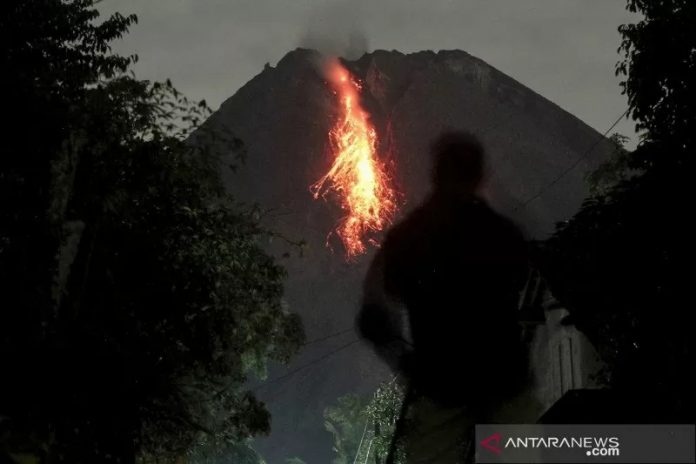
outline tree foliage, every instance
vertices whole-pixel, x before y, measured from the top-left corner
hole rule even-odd
[[[204,439],[196,444],[189,452],[189,457],[188,461],[192,464],[227,464],[231,463],[238,464],[266,464],[266,462],[252,446],[251,440],[237,441],[233,443],[216,443]],[[301,462],[297,464],[305,464]]]
[[[624,147],[629,139],[621,134],[615,132],[609,139],[615,147],[610,157],[596,169],[587,175],[587,180],[590,186],[590,193],[595,196],[601,196],[610,192],[617,184],[626,180],[640,172],[632,167],[633,162],[632,153]]]
[[[241,142],[230,135],[198,131],[193,139],[189,135],[210,112],[205,102],[191,103],[168,82],[153,83],[136,79],[128,69],[136,58],[112,54],[109,43],[125,34],[137,18],[118,14],[101,19],[92,0],[11,0],[0,7],[2,84],[9,94],[0,169],[0,364],[4,367],[0,384],[0,432],[5,450],[33,452],[53,462],[165,461],[184,454],[197,443],[235,444],[269,430],[270,418],[265,408],[243,385],[251,372],[263,375],[266,359],[285,361],[299,348],[303,337],[299,319],[284,308],[281,299],[284,270],[262,250],[256,211],[235,203],[226,193],[219,176],[219,156],[204,147],[213,145],[240,154]],[[214,137],[217,143],[195,143]]]
[[[660,163],[679,164],[686,163],[685,155],[693,150],[695,139],[696,112],[692,106],[696,98],[696,91],[691,84],[696,78],[696,56],[693,25],[696,21],[696,5],[691,0],[628,0],[627,9],[642,16],[639,22],[619,26],[622,40],[619,50],[625,57],[617,66],[617,73],[626,79],[620,84],[626,95],[637,130],[644,132],[644,147],[638,150],[636,160],[642,164],[654,165]],[[660,148],[655,151],[647,150],[648,145],[659,142]]]
[[[628,9],[641,15],[639,22],[621,26],[623,61],[618,64],[617,73],[625,78],[621,86],[628,97],[631,114],[642,133],[638,148],[630,153],[623,152],[593,178],[606,181],[585,203],[572,219],[560,225],[553,237],[542,245],[540,261],[554,293],[568,308],[577,326],[588,334],[602,352],[611,367],[613,387],[642,393],[646,404],[659,404],[659,414],[653,420],[694,421],[693,380],[683,367],[694,362],[692,328],[684,322],[690,320],[690,292],[686,269],[690,269],[693,226],[688,214],[696,125],[693,89],[686,83],[696,80],[696,31],[692,26],[696,18],[696,3],[686,0],[643,1],[628,0]]]
[[[394,380],[380,385],[372,396],[364,397],[356,395],[347,395],[339,398],[336,405],[327,408],[324,413],[326,429],[332,434],[334,441],[333,449],[336,454],[333,464],[351,464],[355,462],[381,464],[385,462],[390,451],[396,427],[396,423],[399,418],[404,397],[403,388]],[[398,446],[395,463],[403,462],[403,453]]]

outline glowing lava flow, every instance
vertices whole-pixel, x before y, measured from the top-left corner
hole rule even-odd
[[[329,133],[334,156],[334,162],[328,173],[310,187],[315,199],[333,190],[339,197],[342,209],[348,213],[337,227],[337,232],[345,247],[348,258],[364,253],[366,249],[365,240],[368,233],[382,230],[391,221],[395,208],[395,195],[384,165],[377,157],[376,148],[377,136],[374,128],[369,121],[366,112],[361,108],[359,98],[360,85],[353,80],[349,72],[337,60],[329,65],[328,79],[340,100],[341,116]]]

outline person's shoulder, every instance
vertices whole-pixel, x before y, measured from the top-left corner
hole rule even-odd
[[[409,236],[421,228],[428,223],[428,217],[429,215],[427,209],[424,205],[420,205],[410,212],[404,217],[393,225],[387,234],[387,238],[391,238],[395,239],[402,236]]]
[[[525,240],[523,232],[520,228],[514,221],[492,208],[488,203],[483,200],[477,200],[476,204],[483,217],[485,217],[490,226],[513,239],[521,241]]]

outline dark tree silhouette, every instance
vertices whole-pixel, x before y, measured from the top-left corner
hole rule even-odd
[[[696,20],[696,3],[687,0],[651,1],[629,0],[627,9],[642,15],[639,22],[621,26],[623,60],[617,66],[617,74],[624,76],[623,89],[628,98],[631,114],[642,136],[638,148],[614,166],[622,172],[612,177],[617,180],[611,188],[605,188],[586,200],[580,212],[568,222],[560,225],[555,235],[541,247],[541,261],[554,292],[569,309],[573,320],[600,348],[609,364],[610,384],[632,398],[640,398],[641,406],[633,405],[634,410],[643,412],[642,420],[694,421],[693,380],[688,368],[694,361],[693,329],[690,324],[692,303],[689,279],[693,265],[693,222],[689,216],[696,121],[694,89],[689,83],[696,81],[696,31],[692,26]]]
[[[205,102],[193,104],[170,84],[137,80],[128,69],[136,58],[112,54],[109,43],[125,34],[137,18],[118,14],[101,19],[92,0],[10,0],[0,5],[0,54],[5,110],[0,171],[0,451],[37,455],[46,462],[126,462],[173,459],[186,453],[194,443],[230,444],[269,430],[269,413],[243,385],[250,372],[263,372],[266,359],[287,360],[299,347],[303,338],[300,321],[281,306],[283,271],[257,243],[264,233],[257,225],[255,211],[235,204],[222,187],[216,154],[198,147],[215,145],[239,152],[241,143],[230,135],[199,132],[196,137],[216,137],[220,143],[204,144],[185,138],[209,112]]]

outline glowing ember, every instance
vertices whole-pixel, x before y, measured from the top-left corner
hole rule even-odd
[[[384,166],[377,157],[376,148],[376,133],[365,111],[360,107],[359,94],[360,86],[337,60],[329,65],[328,79],[340,100],[341,115],[329,134],[335,160],[329,172],[310,188],[315,199],[332,190],[340,197],[341,207],[348,213],[341,221],[336,231],[343,242],[348,258],[366,252],[365,242],[367,234],[382,230],[391,220],[395,207],[395,196]]]

